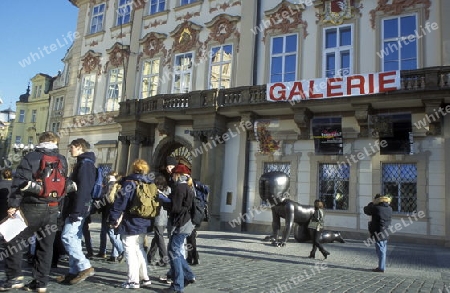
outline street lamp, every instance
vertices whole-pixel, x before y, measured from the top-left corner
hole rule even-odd
[[[35,146],[32,144],[25,145],[22,143],[18,144],[14,144],[13,147],[14,152],[17,153],[21,152],[22,154],[22,156],[24,156],[29,152],[34,150]]]

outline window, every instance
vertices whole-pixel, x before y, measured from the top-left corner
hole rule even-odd
[[[343,155],[343,149],[342,125],[340,117],[326,117],[322,118],[314,118],[312,121],[312,131],[314,140],[315,152],[316,154],[329,155]]]
[[[181,6],[197,2],[199,0],[180,0],[180,4]]]
[[[211,50],[210,71],[209,86],[210,89],[215,88],[221,89],[226,88],[230,88],[231,84],[231,72],[233,56],[233,45],[225,45],[223,46],[213,47]]]
[[[121,99],[122,95],[123,77],[123,69],[116,69],[118,68],[110,70],[108,84],[106,103],[105,111],[115,111],[119,109],[119,103]]]
[[[99,32],[103,30],[103,22],[105,10],[105,4],[103,3],[104,4],[100,4],[93,7],[92,14],[90,29],[90,34],[93,34]]]
[[[352,49],[353,51],[352,42],[352,25],[343,25],[345,26],[333,27],[324,29],[324,40],[323,61],[325,77],[329,78],[334,77],[339,77],[348,75],[352,73]]]
[[[382,194],[387,195],[389,194],[392,198],[391,206],[394,212],[405,213],[411,213],[417,211],[417,166],[413,164],[384,163],[382,166]]]
[[[279,82],[285,82],[292,81],[296,80],[297,76],[297,65],[298,38],[297,34],[292,34],[294,35],[289,35],[271,38],[271,52],[270,75],[270,83]]]
[[[349,202],[349,188],[350,166],[347,164],[319,164],[319,199],[323,201],[325,209],[340,210],[348,210]]]
[[[149,14],[155,14],[159,12],[161,12],[165,10],[165,0],[151,0],[150,5]]]
[[[33,136],[29,136],[28,139],[28,146],[30,146],[34,144],[34,141]]]
[[[416,36],[417,28],[417,22],[416,15],[411,15],[407,16],[403,16],[394,18],[384,19],[382,23],[382,51],[376,54],[382,59],[382,71],[401,70],[410,70],[418,68],[418,44]]]
[[[40,85],[35,88],[37,88],[36,91],[36,97],[39,98],[41,96],[42,92],[42,85]]]
[[[37,110],[32,110],[31,123],[35,123],[36,122],[37,114]]]
[[[370,122],[372,136],[379,138],[380,142],[383,142],[384,147],[380,148],[380,155],[393,154],[411,154],[413,149],[412,147],[413,141],[412,130],[411,113],[406,113],[404,114],[398,114],[374,115],[370,117]]]
[[[25,121],[25,110],[20,110],[19,114],[19,118],[18,122],[20,123],[24,123]]]
[[[140,98],[143,99],[152,96],[156,95],[158,90],[160,61],[159,59],[154,59],[150,60],[143,61],[142,75],[141,80],[142,81],[141,88]]]
[[[174,77],[173,85],[173,89],[172,93],[186,93],[191,91],[192,73],[193,57],[193,53],[186,53],[180,54],[175,56]]]
[[[57,97],[54,101],[53,110],[58,111],[63,109],[63,97]]]
[[[115,23],[119,26],[120,25],[126,24],[130,22],[131,14],[131,10],[132,0],[118,0],[117,20],[117,23]]]
[[[22,143],[21,136],[16,136],[15,140],[15,144],[21,144]]]
[[[60,126],[60,122],[53,122],[51,127],[51,131],[55,133],[58,133],[59,131]]]
[[[80,100],[78,112],[79,115],[83,115],[90,114],[93,103],[95,84],[95,74],[90,74],[83,77]]]

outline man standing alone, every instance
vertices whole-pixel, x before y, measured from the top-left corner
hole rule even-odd
[[[95,155],[93,152],[86,152],[89,147],[89,143],[81,137],[72,141],[68,148],[72,156],[77,159],[71,178],[77,185],[77,192],[68,194],[68,200],[67,211],[64,212],[66,217],[62,234],[62,241],[66,250],[69,255],[69,274],[57,278],[57,282],[69,284],[73,285],[85,280],[88,277],[93,276],[95,272],[89,261],[85,256],[82,249],[82,229],[87,216],[89,215],[92,202],[91,193],[96,180]]]

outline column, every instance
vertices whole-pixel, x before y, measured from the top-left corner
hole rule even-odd
[[[119,140],[118,147],[118,155],[116,159],[116,169],[119,174],[121,174],[125,175],[127,171],[128,160],[129,148],[129,142],[126,138],[125,136],[119,136],[118,139]]]
[[[129,153],[128,166],[127,170],[127,174],[130,172],[131,168],[133,162],[140,157],[140,145],[142,138],[142,137],[138,135],[134,135],[129,137],[130,144]]]

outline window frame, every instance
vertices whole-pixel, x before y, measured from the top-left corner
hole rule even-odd
[[[78,100],[77,115],[87,115],[92,113],[92,108],[94,104],[95,91],[96,83],[96,75],[95,73],[91,73],[89,74],[85,74],[82,79],[82,81],[80,85],[80,92]],[[91,83],[92,81],[92,87],[91,85],[85,86],[85,82],[87,78],[91,79],[92,77]],[[90,90],[92,92],[86,95],[89,97],[85,99],[83,97],[85,92]],[[80,109],[85,108],[84,112]],[[89,108],[89,111],[86,111],[87,108]],[[90,100],[89,98],[90,96],[91,98]],[[83,99],[85,100],[84,102]]]
[[[318,178],[317,183],[318,183],[317,190],[317,198],[324,202],[324,206],[327,210],[340,211],[350,211],[350,201],[351,179],[351,165],[346,163],[341,163],[319,162],[317,168],[318,172],[317,174]],[[348,170],[344,173],[348,173],[348,177],[330,177],[329,180],[323,180],[320,175],[322,171],[321,167],[326,166],[324,165],[335,166],[337,170],[345,166]],[[323,182],[333,182],[332,206],[332,208],[327,207],[326,204],[330,201],[324,200],[325,194],[321,192],[322,184],[326,184]],[[341,191],[341,195],[345,202],[342,205],[346,208],[338,208],[337,197],[339,189]],[[347,190],[341,190],[345,188],[345,184]],[[339,182],[341,186],[337,186]]]
[[[116,26],[119,26],[127,24],[131,22],[131,14],[132,10],[133,0],[117,0],[117,7],[116,14],[117,12],[116,21]],[[126,10],[126,13],[121,13]],[[125,2],[121,4],[121,1]]]
[[[325,78],[329,78],[345,76],[353,74],[354,43],[354,25],[350,23],[351,24],[344,24],[336,26],[329,26],[323,28],[322,61],[322,76]],[[337,42],[340,42],[341,31],[346,28],[350,28],[350,45],[346,45],[342,46]],[[327,32],[332,30],[336,30],[336,46],[331,48],[326,48],[327,44]],[[335,57],[334,66],[334,76],[328,76],[327,61],[327,57],[332,53],[334,53],[334,59]],[[342,62],[341,58],[343,53],[347,52],[348,50],[349,56],[349,68],[348,72],[342,68]],[[339,75],[335,74],[339,71]],[[342,75],[342,73],[346,73],[347,74]]]
[[[33,123],[35,123],[37,118],[37,110],[35,109],[33,109],[31,114],[31,118],[30,122]]]
[[[26,110],[23,109],[19,110],[19,116],[18,123],[24,123],[25,121],[25,111]]]
[[[165,0],[150,0],[149,3],[148,11],[148,15],[153,15],[162,12],[166,10],[167,1]],[[156,9],[153,13],[152,11],[152,7],[156,7]],[[163,4],[163,6],[164,6],[162,10],[160,10],[160,5]],[[157,3],[152,3],[155,2]]]
[[[381,167],[380,171],[381,175],[380,177],[382,194],[388,194],[388,192],[385,192],[386,186],[389,183],[396,185],[398,191],[397,196],[390,194],[392,197],[391,207],[393,208],[393,212],[397,214],[405,214],[414,213],[419,211],[418,182],[418,178],[419,166],[415,163],[405,162],[399,163],[401,162],[381,162]],[[385,167],[389,165],[397,165],[398,170],[403,169],[398,166],[405,165],[403,166],[412,165],[415,169],[415,177],[413,182],[408,181],[404,176],[401,176],[402,172],[399,172],[400,176],[395,178],[389,181],[382,181],[385,177],[384,173]],[[413,204],[415,207],[415,209],[411,211],[406,211],[401,209],[402,204],[402,200],[408,196],[400,194],[403,185],[412,183],[414,184],[415,196],[415,200]],[[394,205],[395,199],[397,197],[397,206]]]
[[[106,11],[106,5],[105,3],[101,3],[93,6],[91,12],[91,18],[89,28],[89,34],[94,34],[103,31],[105,17]],[[103,10],[100,12],[95,13],[95,9],[100,7],[103,6]],[[100,18],[101,18],[100,22],[98,22],[99,17]],[[94,21],[96,21],[95,25]]]
[[[119,67],[115,68],[113,68],[109,70],[108,75],[108,79],[105,100],[105,112],[108,112],[115,111],[119,110],[119,103],[122,99],[122,95],[124,78],[124,72],[123,68]],[[112,98],[110,93],[112,92],[111,85],[115,86],[114,91],[114,92],[117,91],[117,96]],[[116,79],[112,80],[112,75],[116,70],[118,72],[115,74],[115,78]],[[110,100],[116,100],[111,103],[112,105],[112,109],[109,108]],[[119,81],[120,75],[122,75],[120,83]],[[116,108],[115,106],[117,106],[117,110]]]
[[[180,0],[180,6],[183,6],[188,5],[199,1],[197,0]]]
[[[172,92],[173,94],[178,93],[186,93],[192,91],[192,84],[194,69],[193,71],[195,56],[195,52],[191,51],[183,53],[177,54],[174,57],[173,77],[172,86]],[[187,65],[178,65],[176,64],[177,60],[178,57],[183,56],[188,56],[186,55],[191,55],[190,63],[191,63],[190,67],[188,67],[188,70],[182,70],[184,69],[179,70],[175,69],[179,66],[180,67],[185,66]],[[186,92],[181,90],[187,87],[185,87],[183,82],[181,82],[185,79],[183,77],[187,75],[188,73],[189,75],[189,84]],[[176,79],[178,75],[180,80],[180,85],[178,89],[180,91],[175,91]]]
[[[210,89],[217,88],[212,86],[212,80],[211,82],[212,76],[213,70],[212,70],[214,66],[219,66],[219,75],[220,75],[217,82],[218,84],[218,89],[226,88],[230,88],[232,84],[234,53],[234,45],[232,44],[222,44],[224,45],[212,46],[210,50],[210,55],[208,71],[208,89]],[[232,47],[231,48],[231,59],[228,61],[223,61],[223,58],[224,54],[222,52],[221,56],[221,60],[217,62],[213,62],[213,51],[215,48],[219,48],[218,51],[223,50],[223,48],[228,46]],[[228,65],[229,67],[229,82],[228,80],[229,86],[227,87],[223,87],[221,86],[223,82],[222,80],[223,72],[223,68]]]
[[[410,35],[403,37],[401,35],[401,18],[409,17],[414,16],[415,20],[415,26],[414,31],[417,31],[419,26],[419,18],[417,13],[412,13],[408,14],[381,18],[381,22],[380,41],[381,41],[380,48],[380,52],[379,56],[381,60],[381,70],[382,72],[386,71],[385,58],[393,52],[386,55],[384,54],[385,46],[385,42],[391,42],[396,41],[398,49],[396,50],[398,54],[397,64],[397,68],[394,70],[414,70],[419,68],[419,39],[414,36],[416,54],[415,59],[416,63],[414,68],[406,68],[408,69],[401,68],[403,58],[401,56],[402,50],[400,50],[406,46],[410,46],[412,41],[408,40]],[[385,39],[384,34],[386,21],[394,19],[398,20],[397,22],[398,35],[394,38]],[[406,41],[410,42],[406,45],[404,44],[405,40]],[[383,58],[380,57],[382,54]]]
[[[300,58],[299,53],[299,47],[300,49],[299,43],[300,37],[299,33],[288,33],[288,34],[273,36],[270,38],[269,67],[269,83],[280,82],[285,82],[294,81],[298,79],[299,73],[299,68],[298,63]],[[290,52],[286,52],[285,48],[282,53],[273,54],[274,48],[274,40],[279,38],[283,38],[283,47],[286,48],[286,39],[291,36],[295,36],[296,40],[295,44],[296,48],[295,53]],[[294,78],[291,80],[287,80],[286,77],[287,74],[285,66],[286,64],[286,58],[291,56],[295,54],[295,63],[294,61],[295,67]],[[280,76],[272,73],[273,69],[273,59],[282,57],[282,69],[281,74],[282,78],[281,81],[272,79],[275,76]]]
[[[139,89],[139,95],[140,99],[144,99],[157,94],[159,93],[160,74],[161,66],[161,59],[159,58],[151,58],[153,59],[149,59],[143,60],[143,61],[141,65],[141,75]],[[148,93],[144,97],[144,88],[143,90],[144,83],[144,79],[150,79],[155,78],[155,76],[157,81],[156,84],[156,89],[153,90],[153,86],[147,87],[151,90],[146,92]],[[147,63],[151,63],[150,68],[153,69],[154,68],[153,64],[154,62],[158,62],[157,68],[157,72],[153,72],[152,70],[149,74],[145,74],[144,70],[145,66]]]

